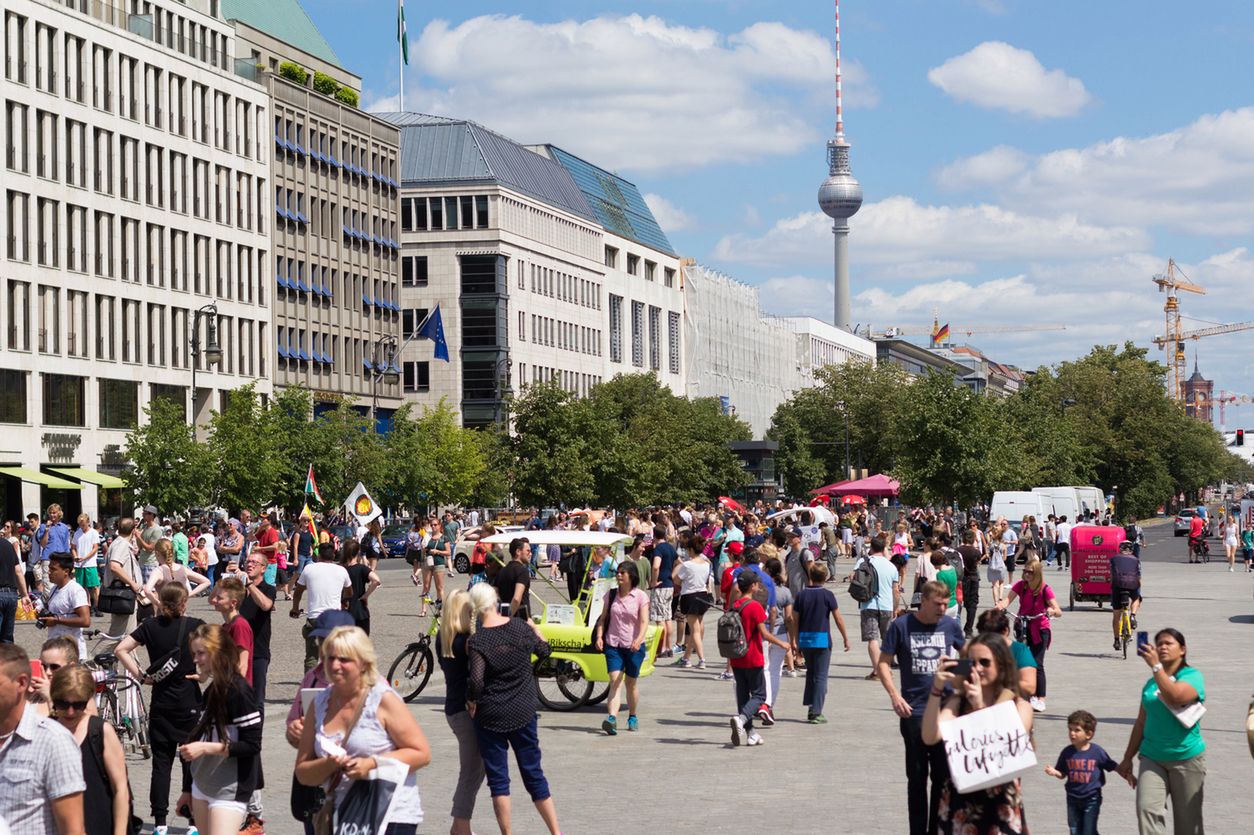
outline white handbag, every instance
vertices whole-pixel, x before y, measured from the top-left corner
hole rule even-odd
[[[1200,699],[1184,707],[1175,707],[1162,699],[1161,689],[1157,695],[1159,700],[1186,729],[1191,729],[1199,722],[1207,710]]]

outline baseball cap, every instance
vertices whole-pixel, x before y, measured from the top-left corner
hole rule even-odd
[[[158,513],[158,508],[154,505],[150,504],[143,507],[143,513],[151,514],[157,517]]]
[[[311,637],[318,638],[324,638],[333,630],[339,627],[355,625],[355,620],[351,614],[342,610],[328,610],[320,614],[314,623],[314,628],[310,633]]]
[[[735,541],[728,543],[727,550],[734,555],[741,555],[744,550],[744,544],[740,541]]]

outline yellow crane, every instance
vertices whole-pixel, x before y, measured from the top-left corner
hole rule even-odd
[[[1177,266],[1173,259],[1169,259],[1167,273],[1153,276],[1152,280],[1167,297],[1164,307],[1165,321],[1165,334],[1153,340],[1156,345],[1168,352],[1168,390],[1171,397],[1179,402],[1184,400],[1184,382],[1187,370],[1183,331],[1177,292],[1183,291],[1203,295],[1207,293],[1203,287],[1190,281]]]

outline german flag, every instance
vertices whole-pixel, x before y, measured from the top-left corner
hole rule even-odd
[[[940,345],[949,340],[950,336],[950,328],[948,322],[947,324],[935,328],[932,337],[932,343],[933,347]]]

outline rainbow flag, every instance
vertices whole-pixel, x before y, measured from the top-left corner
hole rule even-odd
[[[313,514],[307,502],[306,502],[301,515],[301,519],[307,519],[310,532],[314,538],[316,544],[319,540],[319,532],[316,526]]]
[[[313,466],[310,464],[307,475],[307,479],[304,491],[307,494],[312,494],[318,503],[325,504],[315,480]]]
[[[950,338],[950,328],[948,322],[945,325],[937,327],[934,332],[932,338],[933,346],[939,345],[946,341]]]

